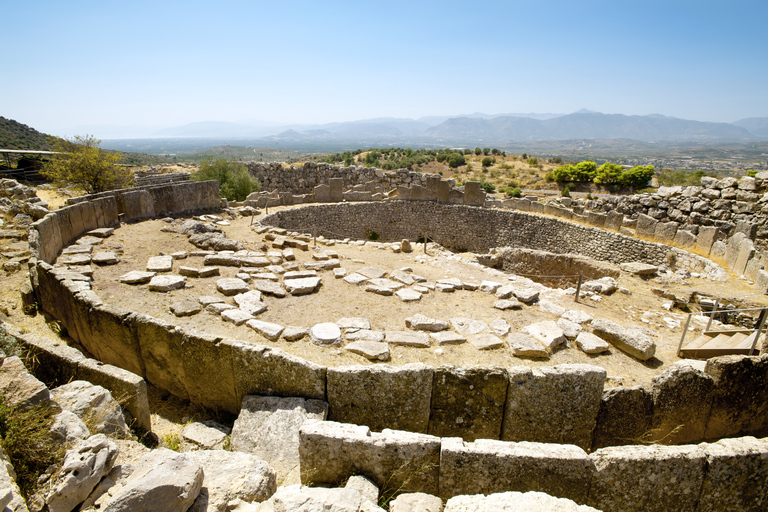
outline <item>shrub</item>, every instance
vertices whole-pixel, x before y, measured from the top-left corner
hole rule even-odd
[[[520,188],[516,187],[508,187],[505,192],[508,197],[513,197],[518,198],[522,196],[522,191]]]
[[[647,166],[637,166],[622,173],[619,183],[623,186],[637,188],[645,187],[654,175],[655,170],[654,166],[651,165]]]
[[[476,147],[474,151],[474,153],[477,157],[478,156],[482,154],[482,152],[481,148],[477,147]]]
[[[482,149],[483,155],[487,156],[490,152],[490,148],[486,148],[488,147]]]
[[[534,167],[538,166],[538,159],[535,157],[531,157],[533,158],[529,158],[527,162],[528,162],[529,166]]]
[[[99,146],[101,141],[96,139],[92,135],[76,136],[72,139],[55,139],[54,146],[57,152],[45,166],[43,174],[60,186],[71,185],[81,186],[87,193],[96,193],[108,190],[130,187],[133,182],[133,173],[126,167],[116,165],[120,158],[120,153],[103,151]]]
[[[238,163],[233,159],[229,160],[221,157],[215,158],[209,157],[201,163],[199,170],[192,178],[198,181],[215,180],[219,181],[220,194],[228,200],[239,201],[243,201],[250,193],[261,190],[261,185],[258,180],[250,175],[245,165]]]
[[[452,153],[448,159],[448,163],[449,167],[454,168],[461,166],[461,165],[465,165],[466,161],[464,155],[460,153]]]
[[[493,163],[493,159],[490,157],[484,157],[481,163],[483,167],[490,167]]]
[[[481,188],[487,193],[491,193],[495,192],[496,188],[494,184],[490,182],[486,181],[482,181],[481,184]]]

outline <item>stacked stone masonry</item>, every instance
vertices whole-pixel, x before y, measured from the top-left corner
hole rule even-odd
[[[118,224],[120,214],[137,211],[183,213],[191,204],[175,194],[194,194],[199,208],[208,209],[218,203],[218,192],[205,183],[188,183],[167,191],[130,190],[80,203],[52,213],[32,225],[29,237],[34,256],[30,263],[30,276],[40,307],[60,321],[72,337],[103,363],[116,365],[180,397],[206,406],[236,412],[247,395],[288,396],[325,400],[329,405],[329,420],[382,430],[379,445],[386,447],[390,439],[407,441],[407,436],[388,428],[408,429],[413,436],[426,436],[416,444],[427,449],[418,460],[422,468],[437,468],[435,476],[424,476],[424,487],[445,495],[442,482],[449,482],[448,453],[472,452],[478,468],[499,463],[499,458],[509,457],[510,464],[523,464],[520,479],[525,480],[526,443],[568,442],[562,450],[572,450],[584,468],[589,491],[572,491],[589,504],[605,510],[651,510],[630,503],[665,503],[674,486],[654,485],[654,494],[621,487],[662,470],[692,491],[678,507],[687,511],[704,502],[720,506],[716,496],[727,495],[737,508],[758,510],[765,505],[753,486],[732,482],[734,472],[765,480],[766,449],[764,440],[721,440],[712,445],[666,447],[627,446],[640,441],[694,443],[746,435],[765,436],[768,431],[768,357],[725,356],[708,360],[705,365],[681,362],[655,378],[651,391],[641,388],[603,389],[604,369],[583,365],[562,365],[535,372],[528,367],[463,369],[433,368],[422,365],[327,368],[267,346],[190,331],[103,302],[84,282],[71,280],[71,272],[50,266],[63,247],[90,229]],[[429,230],[429,236],[454,236],[446,245],[472,244],[472,249],[501,246],[533,246],[560,253],[565,242],[583,245],[588,256],[611,260],[587,240],[606,235],[601,244],[629,245],[625,251],[616,251],[614,261],[658,261],[665,253],[665,246],[562,221],[512,212],[441,204],[393,202],[387,210],[377,203],[306,208],[276,213],[272,222],[309,222],[304,216],[321,217],[335,230],[349,230],[349,235],[362,239],[371,217],[385,238],[415,238]],[[510,414],[531,410],[543,418],[558,418],[557,422],[539,422],[537,430],[510,420]],[[575,399],[541,396],[526,389],[576,389],[590,390]],[[541,479],[540,487],[552,490],[567,485],[554,468]],[[461,396],[469,393],[482,396],[477,410],[466,407],[466,402],[445,400],[446,394]],[[671,403],[679,394],[691,397],[686,405],[701,414],[685,416]],[[570,472],[567,487],[582,485],[576,473]],[[467,419],[468,428],[450,428],[457,418]],[[405,219],[424,219],[424,226],[407,226]],[[465,438],[443,441],[429,433]],[[372,395],[386,389],[389,395],[379,400]],[[395,403],[410,405],[393,414]],[[202,384],[197,376],[203,374],[212,376]],[[667,431],[677,435],[650,439]],[[497,230],[482,230],[477,226],[498,226]],[[747,473],[742,466],[743,460],[752,465]],[[558,237],[555,242],[547,242],[546,235]],[[689,390],[692,382],[706,384]],[[626,479],[627,467],[636,477]],[[440,447],[436,463],[434,446]]]

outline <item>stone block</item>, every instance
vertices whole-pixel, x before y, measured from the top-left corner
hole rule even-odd
[[[236,412],[240,409],[241,403],[237,393],[233,368],[231,346],[223,342],[220,337],[201,332],[190,330],[184,332],[181,349],[183,371],[186,376],[185,387],[190,400],[195,403],[200,404],[215,410],[221,408],[230,412]]]
[[[686,250],[696,246],[697,238],[698,237],[689,231],[678,229],[675,235],[674,242],[675,246]]]
[[[440,439],[433,436],[405,431],[385,429],[380,433],[372,432],[365,426],[332,422],[306,421],[299,430],[300,442],[301,478],[304,483],[335,485],[353,475],[362,475],[370,479],[379,487],[381,496],[410,492],[421,492],[438,495],[438,479],[440,460]]]
[[[624,215],[618,211],[612,210],[607,213],[604,226],[606,229],[618,232],[622,226]]]
[[[53,386],[58,386],[77,379],[78,363],[86,358],[79,350],[62,343],[27,332],[11,333],[24,347],[24,352],[36,362],[32,369],[36,378]]]
[[[734,262],[733,271],[738,275],[744,274],[747,265],[749,261],[755,254],[755,249],[753,241],[745,237],[739,244],[738,249],[738,253]]]
[[[653,403],[652,394],[640,385],[633,387],[618,387],[605,390],[601,401],[594,433],[592,448],[594,450],[608,446],[639,444],[651,428],[653,411]]]
[[[45,384],[29,373],[19,357],[13,356],[4,358],[0,363],[0,392],[5,399],[7,406],[12,407],[17,407],[22,410],[28,410],[37,406],[45,407],[50,405],[57,413],[60,409],[53,400],[51,394]]]
[[[637,329],[625,328],[609,320],[603,319],[595,319],[592,323],[593,333],[630,355],[644,361],[652,358],[655,354],[656,345],[649,337]]]
[[[757,281],[759,275],[759,271],[764,269],[764,267],[760,257],[754,257],[749,260],[744,271],[744,276],[749,280],[753,282]]]
[[[679,224],[673,221],[668,222],[661,222],[657,223],[655,230],[654,238],[659,242],[667,245],[672,243],[675,239]]]
[[[304,422],[311,419],[318,420],[325,420],[329,406],[325,401],[292,397],[280,397],[249,395],[244,397],[239,415],[232,428],[231,441],[231,450],[250,453],[258,456],[276,470],[278,480],[283,481],[299,467],[299,429]]]
[[[106,304],[94,307],[90,311],[90,323],[91,329],[88,336],[83,336],[81,342],[85,348],[103,362],[117,366],[146,378],[145,366],[142,356],[136,326],[137,315],[130,311]]]
[[[79,362],[77,372],[77,380],[84,380],[107,389],[118,403],[132,415],[137,425],[146,430],[151,431],[151,421],[146,382],[140,376],[121,368],[92,359],[83,358]]]
[[[696,242],[695,246],[696,250],[705,256],[709,255],[712,248],[712,246],[717,239],[719,231],[717,227],[711,226],[700,226],[699,231],[696,238]]]
[[[365,425],[377,431],[388,428],[424,433],[428,431],[433,378],[433,369],[421,363],[415,363],[396,367],[388,365],[338,367],[327,369],[327,400],[329,404],[329,419],[333,421]]]
[[[314,194],[316,202],[321,203],[330,202],[330,189],[329,185],[321,184],[314,187]]]
[[[587,223],[590,225],[601,228],[605,226],[606,219],[606,215],[604,214],[592,211],[588,211],[587,214]]]
[[[764,435],[768,430],[768,395],[765,391],[768,387],[768,358],[764,357],[731,355],[711,358],[707,360],[704,372],[715,381],[712,393],[711,410],[706,426],[705,439],[713,439],[743,435]]]
[[[655,238],[655,232],[658,221],[652,217],[643,214],[639,214],[637,219],[636,232],[637,236],[649,239]]]
[[[437,202],[447,204],[445,203],[449,203],[451,188],[450,184],[446,181],[440,180],[438,184],[437,195]]]
[[[707,469],[699,496],[697,511],[752,511],[765,510],[768,497],[766,497],[764,484],[768,479],[768,441],[751,437],[744,437],[735,439],[723,439],[715,443],[700,445],[706,451]]]
[[[653,379],[653,388],[652,392],[654,407],[651,430],[647,440],[668,444],[696,443],[704,440],[706,424],[710,411],[715,380],[704,372],[705,361],[681,360]]]
[[[741,247],[742,242],[748,238],[742,233],[737,233],[728,239],[726,243],[725,260],[727,267],[732,270],[735,270]]]
[[[120,194],[121,206],[120,211],[125,214],[126,221],[150,218],[155,215],[154,203],[150,194],[145,190],[130,190]]]
[[[529,441],[574,444],[585,450],[590,449],[607,370],[599,367],[581,364],[565,364],[552,367],[531,368],[526,366],[509,368],[509,386],[502,435],[504,441]]]
[[[184,350],[182,345],[184,333],[181,328],[143,314],[136,314],[135,319],[136,331],[145,370],[145,377],[147,381],[181,398],[189,400],[189,396],[186,387],[187,377],[184,370],[183,358]],[[198,374],[188,378],[199,378]]]
[[[472,367],[458,367],[443,365],[435,368],[432,386],[431,406],[428,433],[438,437],[460,437],[470,442],[478,438],[496,439],[500,437],[504,406],[506,399],[508,384],[506,372],[502,368],[476,366]]]
[[[343,178],[329,178],[329,202],[343,202],[344,182]]]
[[[695,446],[651,446],[628,446],[603,448],[591,454],[596,470],[591,483],[587,505],[606,511],[639,512],[667,512],[671,510],[682,512],[691,512],[695,510],[706,467],[706,453],[702,448]]]
[[[440,457],[440,485],[439,496],[444,499],[459,495],[489,494],[507,491],[517,491],[521,492],[536,491],[582,503],[586,502],[595,466],[585,451],[575,446],[567,444],[550,444],[526,442],[511,442],[483,439],[470,443],[457,438],[443,438]]]
[[[233,371],[237,396],[240,402],[245,395],[290,396],[325,400],[326,378],[326,368],[285,352],[281,349],[235,340],[224,340],[221,342],[231,346]]]
[[[714,242],[711,248],[709,255],[710,258],[716,260],[724,260],[726,255],[727,246],[725,242],[720,240]]]
[[[33,226],[39,232],[39,258],[46,263],[52,264],[55,260],[63,246],[56,213],[47,215],[42,219],[34,223]]]
[[[464,204],[471,206],[485,206],[486,195],[481,186],[481,183],[477,181],[470,181],[464,184]]]

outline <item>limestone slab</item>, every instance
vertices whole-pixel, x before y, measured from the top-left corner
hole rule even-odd
[[[184,288],[186,282],[186,278],[182,276],[172,275],[157,275],[152,277],[149,283],[149,290],[151,291],[166,292],[178,289]]]
[[[385,339],[387,343],[398,345],[424,348],[428,348],[430,345],[430,339],[428,334],[424,333],[417,333],[405,331],[385,331]]]
[[[467,337],[458,333],[454,331],[442,331],[438,332],[434,332],[429,335],[438,345],[456,344],[463,343],[467,341]]]
[[[171,272],[173,265],[173,260],[172,256],[154,256],[149,258],[147,263],[146,270],[149,272]]]
[[[234,308],[222,311],[220,315],[222,319],[226,321],[234,324],[237,326],[241,325],[247,321],[253,319],[252,315],[240,309]]]
[[[550,353],[542,343],[528,335],[524,333],[516,332],[512,332],[507,337],[507,341],[513,354],[518,357],[548,358],[550,357]]]
[[[591,324],[593,329],[593,333],[612,344],[621,350],[641,360],[647,360],[652,358],[655,354],[656,345],[649,337],[637,329],[625,328],[609,320],[603,319],[594,319]]]
[[[247,321],[246,320],[246,325],[264,337],[271,341],[277,341],[284,330],[283,326],[273,323],[263,321],[256,319],[252,319]]]
[[[343,348],[348,351],[365,357],[371,360],[386,361],[390,359],[390,354],[388,344],[380,341],[362,340],[358,340],[350,343]]]
[[[320,285],[321,281],[321,277],[303,277],[305,278],[291,279],[284,279],[284,285],[287,291],[293,295],[300,295],[312,293],[316,291]]]
[[[226,296],[231,296],[247,292],[250,290],[248,283],[238,278],[222,278],[216,281],[216,287],[218,291]]]
[[[588,354],[596,354],[608,352],[610,350],[610,346],[604,341],[596,335],[586,332],[580,332],[576,337],[576,345],[584,352]]]
[[[405,319],[406,326],[412,329],[417,330],[437,332],[449,329],[449,322],[430,318],[422,314],[416,314]]]
[[[141,284],[148,283],[156,274],[155,272],[135,271],[130,271],[117,278],[121,283],[130,284]]]
[[[492,333],[480,333],[482,334],[469,335],[467,338],[470,344],[479,350],[489,350],[503,347],[505,342]]]
[[[314,325],[309,332],[310,338],[312,342],[318,345],[334,345],[342,343],[341,331],[337,324],[329,322]]]

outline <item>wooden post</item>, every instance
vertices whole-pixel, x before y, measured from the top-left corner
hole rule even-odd
[[[424,254],[428,254],[427,251],[427,243],[428,239],[426,231],[423,235],[424,241]]]
[[[580,290],[582,283],[583,276],[580,272],[578,282],[575,295],[574,302],[578,303],[579,301],[580,294]]]
[[[316,236],[316,232],[317,228],[313,226],[313,232],[312,230],[313,236],[313,242],[314,246],[317,246]]]

